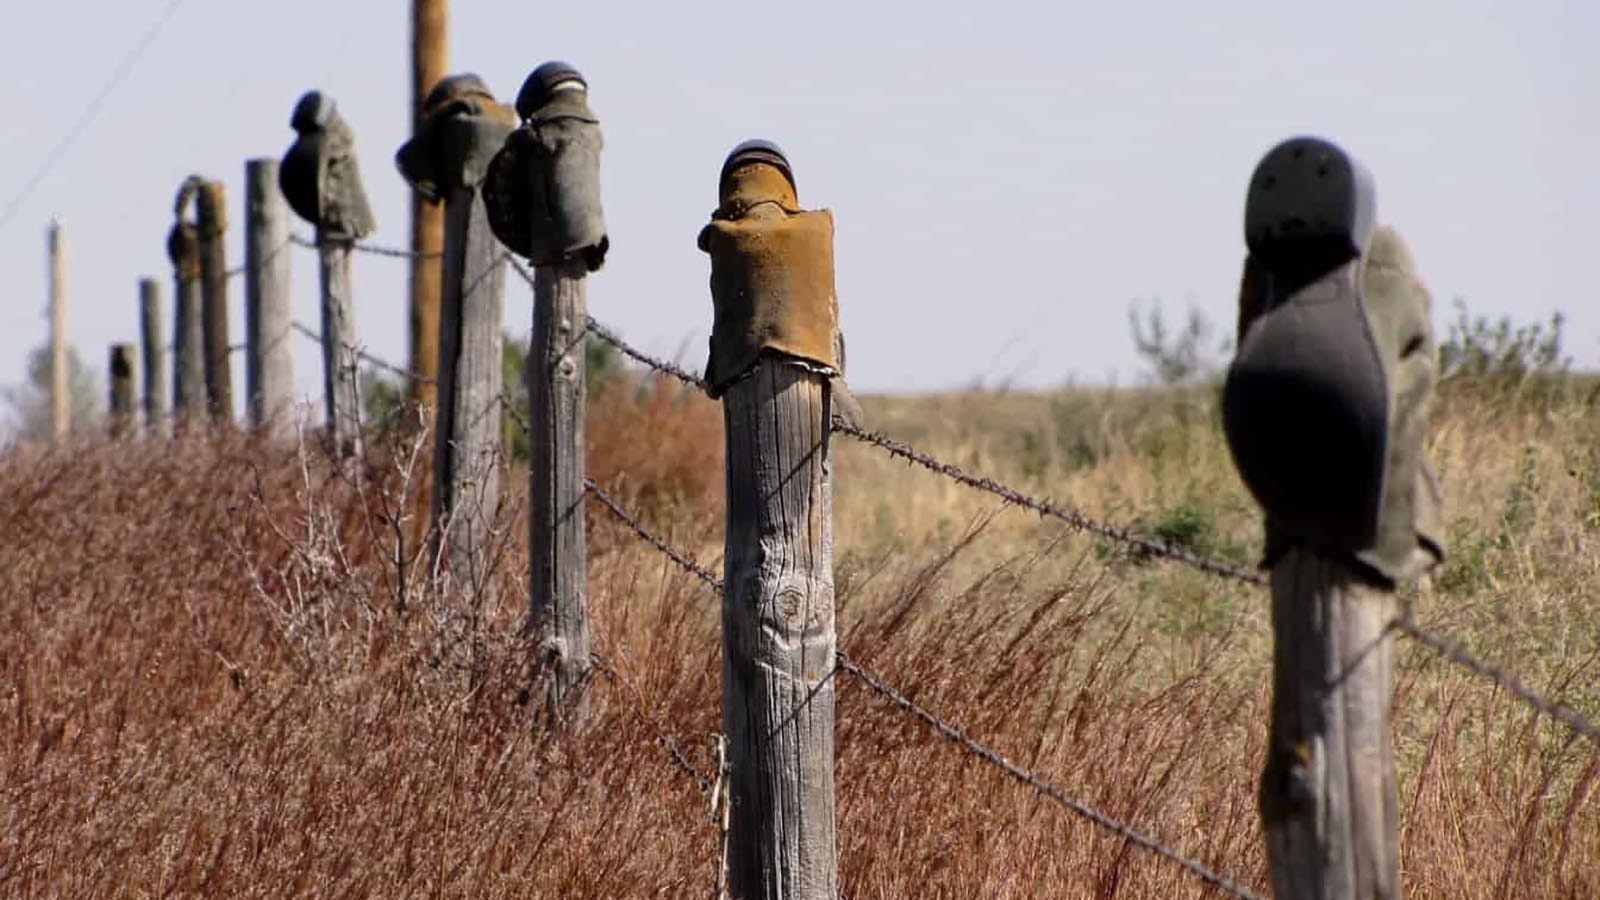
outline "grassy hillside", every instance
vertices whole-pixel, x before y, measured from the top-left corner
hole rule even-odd
[[[0,896],[213,896],[712,897],[720,839],[705,797],[662,745],[669,737],[702,772],[713,772],[718,711],[718,598],[592,506],[590,592],[597,643],[617,672],[593,683],[590,727],[562,736],[541,721],[528,644],[517,636],[525,595],[522,499],[510,503],[496,579],[476,590],[434,588],[418,550],[410,483],[427,471],[400,445],[377,448],[360,472],[332,471],[312,447],[262,448],[234,439],[82,447],[55,453],[14,449],[0,465]],[[1265,876],[1253,798],[1265,732],[1269,646],[1262,593],[1144,559],[1016,510],[843,438],[836,439],[836,533],[841,646],[911,694],[1073,793],[1264,891]],[[1429,447],[1446,485],[1452,560],[1414,600],[1421,617],[1593,715],[1600,714],[1600,624],[1594,590],[1600,547],[1600,431],[1591,384],[1566,379],[1522,388],[1458,384],[1442,393]],[[1210,896],[1190,877],[1115,840],[968,757],[852,681],[840,681],[838,778],[842,869],[849,898],[1175,898]],[[1403,644],[1395,696],[1407,890],[1411,898],[1600,897],[1600,751],[1416,647]],[[1102,516],[1247,564],[1260,540],[1256,514],[1229,466],[1209,392],[1196,389],[866,398],[870,424],[958,463]],[[715,405],[667,387],[613,380],[591,414],[591,473],[658,531],[721,568],[721,422]]]

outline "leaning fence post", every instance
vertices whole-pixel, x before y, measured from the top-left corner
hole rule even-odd
[[[136,391],[134,370],[136,350],[133,344],[119,343],[110,346],[108,363],[109,377],[109,416],[110,434],[113,439],[123,439],[133,434],[136,417]]]
[[[490,534],[499,511],[500,437],[504,258],[489,228],[479,189],[490,161],[516,123],[514,111],[495,100],[480,78],[471,74],[447,77],[436,85],[425,103],[424,119],[416,135],[396,153],[401,173],[423,197],[445,204],[445,236],[442,274],[433,496],[434,547],[455,583],[475,592],[491,590],[487,568]]]
[[[1260,807],[1275,895],[1312,900],[1380,900],[1401,897],[1396,787],[1389,725],[1395,587],[1443,558],[1437,535],[1438,494],[1422,458],[1422,437],[1437,366],[1426,292],[1397,233],[1375,225],[1375,198],[1370,175],[1338,147],[1317,139],[1299,137],[1268,152],[1252,178],[1245,211],[1249,251],[1241,293],[1239,346],[1224,389],[1224,424],[1235,465],[1267,516],[1266,563],[1271,569],[1274,652],[1273,700],[1267,760],[1260,787]]]
[[[174,224],[168,236],[168,255],[174,266],[173,407],[179,422],[198,422],[205,411],[204,356],[204,332],[201,314],[201,279],[200,246],[196,224],[183,218],[193,194],[190,180],[178,192]]]
[[[146,431],[152,435],[164,434],[166,414],[166,365],[164,329],[162,321],[161,298],[159,282],[152,278],[144,278],[139,281],[141,351],[143,374],[143,407]]]
[[[297,214],[315,227],[321,279],[321,331],[326,419],[334,452],[339,456],[358,455],[361,443],[359,386],[355,358],[356,337],[349,265],[354,243],[371,233],[375,224],[361,179],[351,131],[330,98],[318,91],[309,91],[299,99],[289,121],[297,136],[282,160],[279,177],[284,196]]]
[[[529,622],[540,636],[543,655],[552,672],[550,703],[576,717],[584,713],[582,698],[572,696],[590,670],[590,643],[586,597],[585,491],[586,275],[602,265],[608,244],[600,198],[599,164],[602,140],[598,122],[588,106],[588,84],[573,66],[551,61],[534,69],[519,91],[515,109],[523,124],[506,140],[491,164],[483,192],[490,226],[503,244],[535,265],[532,332],[525,374],[530,405]]]
[[[255,431],[267,437],[283,437],[291,432],[294,394],[289,283],[291,252],[288,246],[289,228],[283,200],[278,188],[278,161],[270,159],[253,159],[246,161],[246,257],[245,266],[246,344],[246,394],[248,420]]]
[[[734,149],[721,170],[718,208],[698,243],[712,258],[711,288],[716,313],[707,376],[711,394],[723,398],[726,440],[727,514],[723,611],[723,721],[731,764],[730,889],[735,900],[833,900],[838,896],[833,738],[836,649],[833,584],[830,433],[835,401],[831,379],[839,374],[837,313],[833,272],[833,222],[830,212],[799,209],[791,167],[775,145],[753,140]]]
[[[200,249],[202,300],[201,316],[204,338],[204,372],[208,412],[215,423],[228,423],[232,420],[233,408],[228,311],[228,281],[225,233],[227,225],[224,188],[219,181],[201,180],[196,186],[196,226]]]

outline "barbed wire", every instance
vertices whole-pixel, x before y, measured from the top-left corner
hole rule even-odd
[[[585,488],[592,495],[614,516],[626,525],[639,537],[717,591],[722,591],[724,581],[689,556],[655,535],[642,524],[637,517],[631,514],[613,497],[590,478],[585,478]]]
[[[1193,552],[1180,545],[1138,533],[1128,528],[1097,521],[1077,511],[1059,506],[1047,500],[1030,495],[985,476],[979,476],[887,436],[835,419],[832,431],[847,435],[969,487],[992,494],[1012,504],[1058,520],[1077,530],[1093,534],[1128,545],[1149,556],[1170,560],[1203,572],[1259,587],[1267,585],[1267,579],[1258,573],[1228,562]]]
[[[1035,773],[1013,762],[1004,754],[966,734],[963,730],[917,703],[876,675],[855,662],[842,650],[836,653],[836,670],[845,672],[907,713],[934,727],[939,734],[973,755],[1101,828],[1111,831],[1130,843],[1182,867],[1194,875],[1230,895],[1248,900],[1263,900],[1258,894],[1191,858],[1045,781]],[[684,553],[654,534],[591,479],[586,479],[586,489],[639,537],[708,585],[720,591],[724,582]]]
[[[655,742],[666,750],[677,767],[696,782],[702,793],[708,796],[716,789],[713,780],[698,769],[683,751],[676,740],[644,715],[638,692],[616,670],[609,660],[602,653],[594,652],[590,654],[591,664],[620,690],[632,696],[630,711],[638,722],[653,732]]]
[[[929,725],[941,736],[1040,794],[1049,798],[1098,827],[1116,834],[1135,846],[1181,867],[1227,894],[1248,900],[1263,900],[1255,892],[1161,842],[1043,780],[1034,772],[1016,763],[1002,753],[971,737],[964,730],[912,700],[905,694],[849,658],[842,650],[837,653],[837,667],[905,712]]]
[[[433,384],[434,380],[389,362],[357,345],[345,343],[343,348],[353,353],[360,359],[378,368],[383,369],[403,378],[425,384]],[[291,324],[296,331],[320,344],[322,340],[321,332],[295,319]]]
[[[1572,708],[1548,698],[1531,688],[1505,669],[1472,654],[1462,646],[1420,625],[1406,613],[1391,621],[1389,627],[1426,646],[1439,656],[1494,683],[1536,710],[1561,722],[1579,734],[1600,744],[1600,728]]]
[[[586,326],[588,331],[625,355],[660,373],[668,375],[687,385],[692,386],[704,391],[708,385],[704,379],[692,373],[673,362],[654,357],[634,348],[613,331],[601,324],[592,317],[587,317]]]
[[[406,249],[373,244],[361,241],[351,243],[352,250],[360,253],[398,259],[438,259],[443,257],[443,252],[420,253]],[[319,249],[319,244],[313,239],[292,233],[288,241],[299,246],[310,249]]]

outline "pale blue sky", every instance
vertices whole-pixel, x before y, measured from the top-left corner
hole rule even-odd
[[[1378,178],[1380,215],[1407,235],[1442,314],[1459,295],[1476,310],[1532,319],[1560,309],[1570,316],[1569,350],[1582,367],[1600,364],[1600,319],[1591,264],[1600,243],[1600,70],[1590,45],[1600,32],[1600,2],[1082,3],[540,4],[455,1],[451,22],[452,70],[476,70],[505,98],[539,61],[562,57],[583,69],[606,131],[605,198],[614,251],[589,288],[592,312],[644,346],[700,365],[712,312],[695,235],[713,206],[719,162],[740,138],[775,138],[792,156],[804,203],[836,212],[839,298],[855,385],[864,390],[904,390],[1003,382],[1037,385],[1137,376],[1125,315],[1133,298],[1160,298],[1174,314],[1191,300],[1224,326],[1233,319],[1243,188],[1257,156],[1280,138],[1307,131],[1337,139],[1366,162]],[[71,341],[98,367],[110,342],[137,339],[135,279],[147,273],[171,282],[163,245],[174,190],[190,171],[225,178],[237,223],[245,158],[282,155],[293,101],[311,86],[330,92],[355,130],[379,225],[373,241],[401,245],[407,238],[406,190],[390,161],[408,126],[408,3],[361,0],[187,1],[82,136],[0,233],[0,265],[16,282],[0,313],[0,383],[20,379],[25,352],[46,336],[44,229],[53,212],[67,220],[71,247]],[[0,55],[0,204],[9,201],[168,0],[58,0],[32,6]],[[405,360],[404,264],[363,256],[355,272],[358,334],[377,354]],[[315,260],[303,251],[294,258],[296,316],[315,321]],[[508,283],[507,327],[526,330],[530,307],[525,290]],[[297,378],[308,396],[319,382],[312,345],[296,344]],[[242,294],[235,284],[233,329],[242,336]],[[230,263],[240,261],[238,229],[230,237]]]

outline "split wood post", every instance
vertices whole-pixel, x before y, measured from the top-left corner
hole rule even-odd
[[[278,161],[258,158],[246,161],[246,259],[245,272],[246,336],[246,392],[248,419],[253,429],[265,437],[283,438],[293,433],[293,401],[294,391],[291,326],[289,224],[285,204],[278,188]]]
[[[113,439],[121,439],[133,435],[136,418],[136,389],[134,372],[136,349],[133,344],[120,343],[111,345],[109,353],[109,414],[110,434]]]
[[[736,147],[722,169],[719,209],[699,240],[712,259],[712,290],[716,312],[707,382],[723,400],[726,444],[727,516],[723,605],[723,726],[729,750],[731,805],[729,884],[733,900],[834,900],[838,895],[834,773],[835,648],[830,433],[835,399],[831,378],[838,374],[837,319],[832,260],[832,217],[825,211],[800,212],[788,162],[774,144],[749,142]]]
[[[204,363],[207,409],[214,423],[225,424],[232,420],[233,408],[228,310],[228,278],[225,240],[226,218],[224,186],[219,182],[206,180],[199,185],[196,201],[196,224],[199,241],[202,290],[201,316],[204,336]]]
[[[1393,639],[1388,627],[1397,610],[1394,592],[1365,583],[1347,565],[1297,547],[1280,559],[1272,570],[1274,650],[1273,700],[1267,765],[1261,783],[1260,802],[1275,896],[1311,900],[1392,900],[1399,896],[1398,807],[1389,723],[1393,665]]]
[[[535,266],[533,324],[525,376],[530,406],[529,624],[540,634],[543,662],[550,668],[550,704],[571,720],[581,720],[587,709],[581,690],[591,667],[586,591],[585,438],[587,303],[587,274],[601,267],[609,244],[600,199],[600,155],[603,141],[598,121],[588,106],[588,83],[574,66],[553,60],[537,67],[525,80],[516,99],[516,117],[523,123],[508,137],[490,165],[484,190],[490,227],[507,249],[527,258]]]
[[[197,225],[183,218],[193,190],[194,178],[180,189],[177,202],[176,219],[168,237],[168,253],[174,267],[173,408],[178,423],[198,424],[205,412],[204,353],[204,331],[201,310],[201,267]]]
[[[165,434],[167,413],[166,409],[167,395],[166,339],[162,316],[160,284],[155,278],[144,278],[139,281],[142,368],[143,372],[143,407],[146,431],[153,436]]]
[[[54,442],[60,444],[68,438],[71,426],[70,376],[66,335],[66,250],[64,230],[61,221],[53,220],[48,231],[50,322],[50,364],[51,435]]]
[[[1437,366],[1428,296],[1403,241],[1393,229],[1378,225],[1372,176],[1342,148],[1318,137],[1288,139],[1264,155],[1251,179],[1244,218],[1248,255],[1240,288],[1238,346],[1222,392],[1223,425],[1238,472],[1265,513],[1265,564],[1271,567],[1274,650],[1272,715],[1258,802],[1275,896],[1307,900],[1397,900],[1401,895],[1397,794],[1390,729],[1396,589],[1442,561],[1437,488],[1424,459],[1423,443]]]
[[[419,193],[445,205],[445,235],[442,271],[433,491],[433,543],[436,557],[455,584],[479,596],[492,589],[489,567],[490,543],[500,506],[499,476],[503,457],[501,440],[504,255],[489,228],[484,202],[479,190],[490,161],[516,124],[516,112],[496,101],[479,76],[464,74],[445,78],[429,93],[426,118],[418,132],[397,154],[398,167]]]

